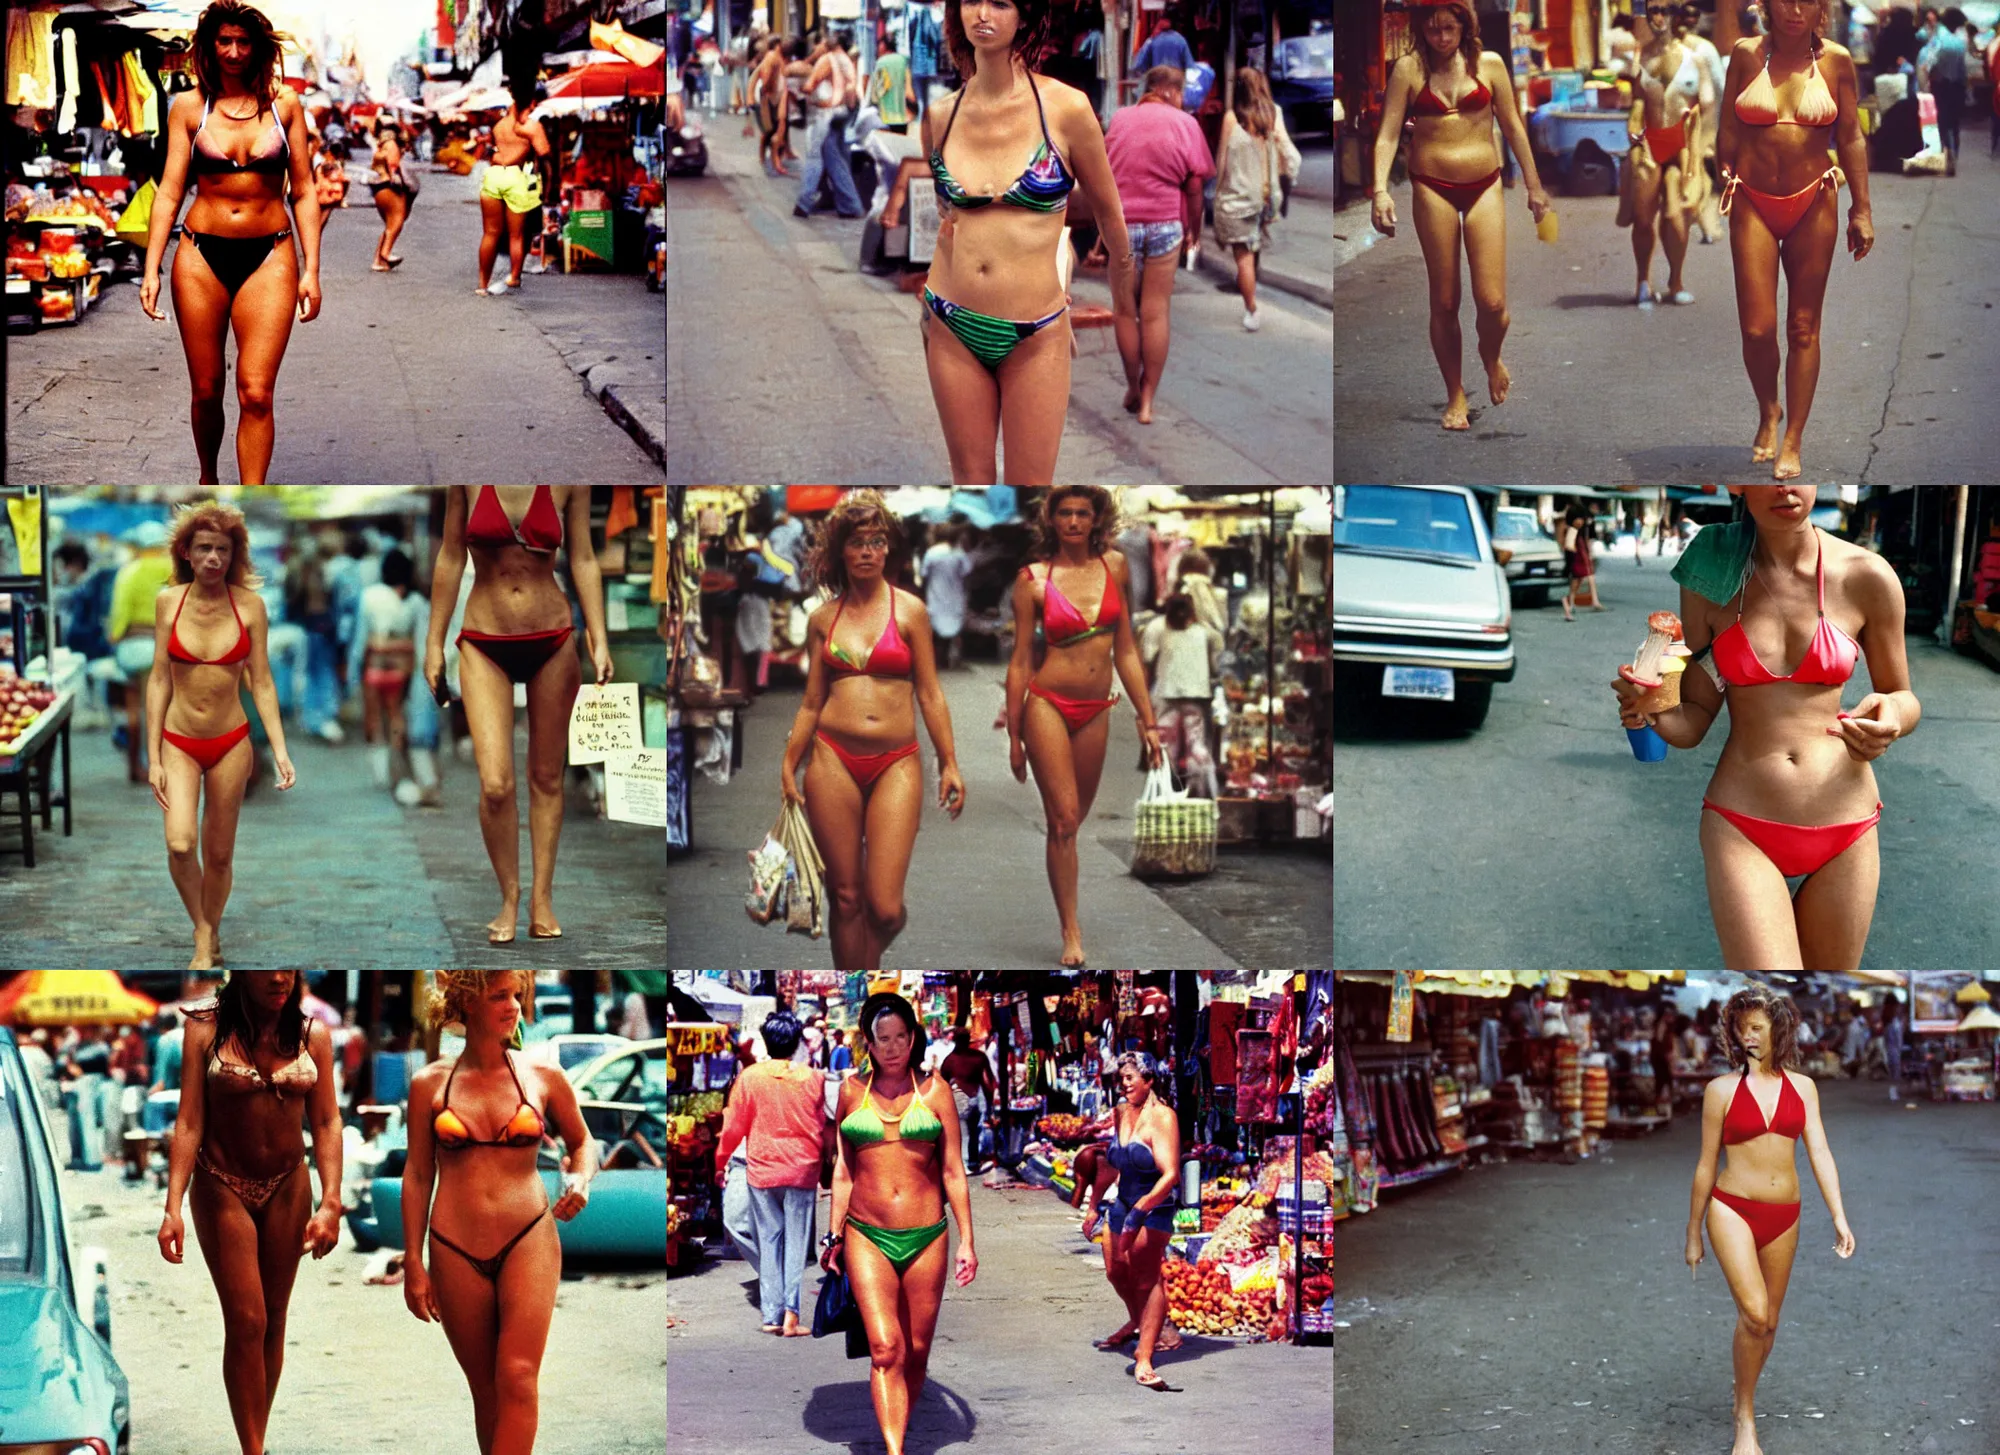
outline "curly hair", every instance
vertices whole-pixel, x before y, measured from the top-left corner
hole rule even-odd
[[[1797,1041],[1798,1018],[1796,1008],[1790,998],[1766,985],[1757,984],[1736,992],[1726,1003],[1718,1026],[1721,1045],[1734,1068],[1745,1070],[1749,1059],[1737,1035],[1739,1018],[1753,1011],[1763,1011],[1769,1017],[1772,1033],[1768,1062],[1775,1069],[1797,1069],[1799,1064]]]
[[[1072,486],[1050,488],[1043,499],[1036,521],[1035,559],[1052,561],[1060,549],[1055,524],[1055,513],[1058,506],[1068,497],[1081,496],[1087,500],[1096,516],[1088,541],[1088,554],[1093,557],[1103,556],[1118,525],[1118,512],[1115,496],[1104,486]]]
[[[1021,18],[1012,44],[1012,51],[1030,71],[1040,62],[1048,43],[1052,16],[1051,0],[1010,0]],[[944,41],[959,76],[968,82],[977,70],[976,54],[963,23],[961,8],[965,0],[945,0]]]
[[[231,562],[225,577],[229,585],[255,590],[263,585],[262,577],[251,568],[249,535],[244,514],[233,506],[211,501],[181,506],[176,510],[170,530],[168,548],[174,567],[174,580],[179,583],[192,583],[194,575],[188,555],[195,533],[205,530],[228,536],[232,544]]]
[[[534,1020],[534,976],[532,971],[500,971],[438,970],[425,990],[421,1006],[421,1022],[428,1028],[440,1029],[453,1024],[463,1026],[470,1006],[485,995],[497,977],[509,975],[518,976],[524,1022]]]
[[[1431,14],[1438,10],[1452,10],[1457,16],[1462,27],[1458,52],[1464,59],[1468,73],[1476,78],[1482,50],[1479,25],[1469,0],[1434,0],[1412,13],[1407,35],[1411,54],[1415,54],[1424,73],[1427,83],[1432,70],[1431,47],[1423,32]]]
[[[252,55],[245,74],[261,106],[272,106],[282,52],[276,30],[267,16],[242,0],[214,0],[199,15],[191,46],[192,63],[199,92],[207,101],[222,95],[222,76],[217,47],[220,29],[233,24],[249,33]]]
[[[845,594],[848,588],[844,551],[847,541],[861,525],[880,521],[890,542],[884,568],[904,550],[903,535],[899,524],[878,490],[860,489],[844,495],[825,519],[816,534],[808,556],[806,574],[809,580],[827,589],[837,596]]]

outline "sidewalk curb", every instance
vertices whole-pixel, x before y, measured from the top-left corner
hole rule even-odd
[[[1258,275],[1258,286],[1285,292],[1330,310],[1333,306],[1333,291],[1330,281],[1325,283],[1298,275],[1277,264],[1266,264]],[[1233,255],[1220,254],[1209,238],[1197,256],[1197,268],[1220,281],[1234,282],[1237,273]]]
[[[605,383],[600,387],[591,381],[589,374],[580,375],[586,388],[595,394],[608,416],[629,434],[644,452],[664,470],[667,464],[666,457],[664,423],[664,401],[660,411],[658,429],[634,412],[623,400],[619,383]]]

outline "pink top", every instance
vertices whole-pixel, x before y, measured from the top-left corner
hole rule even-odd
[[[1105,144],[1127,223],[1186,221],[1187,205],[1183,186],[1190,176],[1205,178],[1215,174],[1214,164],[1199,124],[1190,116],[1171,104],[1151,102],[1119,108],[1106,132]]]
[[[747,1139],[748,1181],[757,1188],[818,1187],[826,1115],[823,1072],[791,1062],[764,1061],[747,1068],[739,1077],[729,1097],[722,1137],[716,1155],[718,1167],[725,1166],[736,1146]]]

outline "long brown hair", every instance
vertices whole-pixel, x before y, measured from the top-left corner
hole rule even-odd
[[[881,523],[889,542],[884,568],[885,581],[894,579],[890,567],[905,547],[898,523],[879,491],[859,488],[843,496],[826,518],[813,542],[807,561],[807,576],[810,581],[827,589],[837,596],[845,594],[849,586],[843,550],[848,540],[860,526]]]
[[[1042,57],[1049,35],[1052,8],[1049,0],[1009,0],[1020,16],[1019,25],[1012,44],[1012,52],[1028,70],[1033,70]],[[961,81],[961,89],[976,73],[976,52],[964,27],[960,11],[963,0],[944,0],[944,43]]]
[[[217,49],[218,34],[225,25],[236,25],[248,33],[251,43],[251,58],[245,75],[261,107],[273,107],[282,49],[271,21],[259,10],[241,0],[212,0],[198,18],[191,47],[193,66],[198,88],[204,99],[211,100],[222,95],[222,75]]]
[[[1738,1038],[1737,1027],[1740,1017],[1754,1011],[1765,1011],[1771,1023],[1771,1042],[1768,1060],[1773,1069],[1797,1069],[1799,1064],[1797,1044],[1798,1013],[1790,998],[1762,983],[1738,991],[1726,1002],[1719,1027],[1721,1042],[1726,1055],[1735,1069],[1746,1070],[1749,1059]]]
[[[1275,129],[1277,113],[1266,76],[1257,67],[1239,67],[1235,76],[1233,112],[1238,125],[1258,138],[1269,138]]]
[[[225,579],[229,585],[255,590],[263,585],[262,577],[251,568],[249,535],[244,515],[235,507],[218,502],[209,501],[183,506],[176,511],[168,541],[168,551],[173,563],[175,582],[192,583],[195,578],[188,554],[194,533],[205,530],[228,536],[232,544],[231,560]]]
[[[1100,486],[1051,487],[1044,497],[1036,523],[1037,529],[1034,554],[1037,560],[1053,560],[1059,552],[1059,539],[1055,526],[1055,510],[1067,497],[1082,496],[1088,501],[1096,515],[1088,542],[1088,554],[1093,557],[1102,557],[1108,548],[1111,535],[1116,528],[1118,512],[1115,500],[1108,488]]]
[[[1464,59],[1468,73],[1477,79],[1482,47],[1477,19],[1468,0],[1436,0],[1413,12],[1408,34],[1411,46],[1423,70],[1427,85],[1432,71],[1431,47],[1423,32],[1432,13],[1440,9],[1449,9],[1457,13],[1461,26],[1461,38],[1458,52]]]

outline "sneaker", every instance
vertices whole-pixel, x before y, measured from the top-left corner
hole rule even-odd
[[[1255,332],[1261,328],[1261,321],[1257,312],[1253,310],[1245,312],[1243,319],[1243,327],[1246,331]]]
[[[339,745],[345,741],[345,733],[337,721],[329,721],[313,734],[330,745]]]

